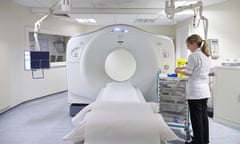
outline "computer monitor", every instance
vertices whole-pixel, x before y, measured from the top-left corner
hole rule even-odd
[[[47,69],[50,68],[50,60],[49,51],[25,51],[24,54],[25,70],[43,69]]]

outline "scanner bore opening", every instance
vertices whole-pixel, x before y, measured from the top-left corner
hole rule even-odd
[[[135,73],[136,69],[136,61],[134,57],[131,53],[131,52],[127,50],[124,48],[119,48],[109,53],[105,60],[105,71],[108,76],[113,80],[118,81],[120,82],[129,80]]]

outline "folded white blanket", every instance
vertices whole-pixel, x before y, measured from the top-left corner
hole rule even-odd
[[[76,116],[73,120],[78,127],[64,137],[75,142],[84,140],[84,144],[148,144],[160,144],[160,141],[173,140],[177,138],[173,132],[166,124],[162,118],[160,114],[154,113],[151,103],[139,103],[105,102],[96,102],[86,107],[85,112],[83,111]],[[81,137],[83,132],[85,137]]]

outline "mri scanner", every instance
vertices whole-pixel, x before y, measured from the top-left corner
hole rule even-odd
[[[92,32],[72,37],[69,41],[67,47],[67,70],[68,92],[68,99],[70,104],[88,104],[94,102],[101,89],[105,87],[107,83],[115,81],[116,82],[131,82],[135,87],[139,88],[147,101],[156,101],[156,72],[160,69],[161,73],[170,73],[174,71],[175,65],[174,45],[172,39],[166,36],[152,34],[130,25],[111,25]]]

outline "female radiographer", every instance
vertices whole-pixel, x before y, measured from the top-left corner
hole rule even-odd
[[[208,84],[208,75],[210,71],[210,67],[211,63],[209,58],[210,54],[206,41],[202,39],[199,35],[193,34],[186,39],[186,43],[187,47],[191,52],[191,53],[188,58],[188,62],[186,66],[187,67],[176,67],[175,72],[189,76],[189,78],[187,84],[187,98],[189,106],[190,112],[190,116],[192,125],[193,133],[193,140],[189,143],[192,144],[208,144],[209,142],[209,128],[207,110],[207,101],[210,96],[210,92]]]

